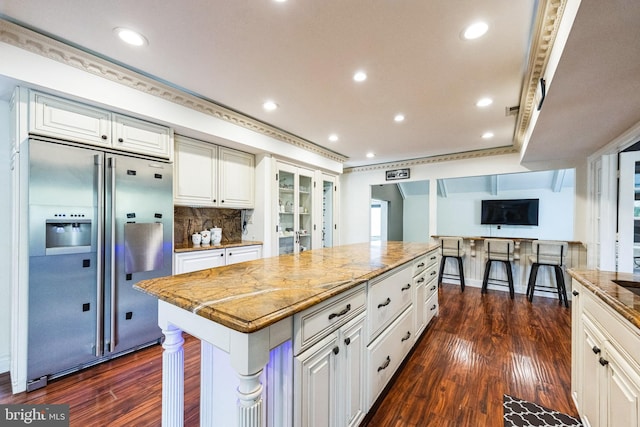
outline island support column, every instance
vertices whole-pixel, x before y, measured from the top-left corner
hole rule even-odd
[[[235,370],[240,382],[237,392],[238,399],[237,403],[238,427],[261,427],[267,424],[263,421],[263,386],[260,381],[260,377],[269,360],[269,328],[267,328],[250,334],[246,334],[233,331],[230,338],[230,353],[232,366]]]
[[[165,337],[165,339],[162,345],[164,350],[162,356],[162,361],[163,365],[162,370],[162,427],[182,427],[184,418],[184,355],[182,331],[169,323],[162,331]]]

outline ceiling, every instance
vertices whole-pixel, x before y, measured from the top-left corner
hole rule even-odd
[[[153,0],[28,0],[0,0],[0,16],[232,109],[347,157],[345,168],[513,145],[516,115],[506,115],[504,109],[520,105],[538,0],[458,0],[454,1],[320,0],[190,0],[161,4]],[[531,162],[588,155],[640,119],[640,82],[638,50],[640,7],[636,0],[616,0],[611,4],[597,0],[584,0],[523,160]],[[113,34],[114,27],[128,27],[142,32],[150,43],[138,49],[121,43]],[[478,40],[462,40],[461,33],[466,26],[481,19],[489,23],[489,32]],[[481,110],[474,103],[484,95],[493,98],[493,104]],[[356,70],[366,70],[368,80],[358,83],[351,78]],[[274,111],[264,111],[263,101],[273,100],[280,106]],[[406,115],[402,123],[393,122],[397,112]],[[492,140],[480,138],[487,130],[494,133]],[[338,134],[338,141],[328,141],[329,134]],[[376,153],[374,158],[364,157],[367,152]]]

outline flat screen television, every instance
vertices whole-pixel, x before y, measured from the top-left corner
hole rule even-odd
[[[538,225],[539,199],[511,199],[509,200],[482,200],[481,217],[481,224],[516,225]]]

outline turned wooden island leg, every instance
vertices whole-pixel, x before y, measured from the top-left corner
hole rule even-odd
[[[182,427],[184,418],[184,355],[182,331],[172,325],[168,325],[167,328],[162,330],[165,337],[163,344],[162,367],[162,427]]]

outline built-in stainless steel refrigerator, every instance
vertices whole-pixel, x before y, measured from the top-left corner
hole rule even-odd
[[[48,380],[158,341],[162,335],[157,322],[157,299],[131,288],[139,280],[171,275],[173,211],[171,163],[54,141],[31,139],[28,144],[29,170],[29,287],[27,391],[45,386]]]

